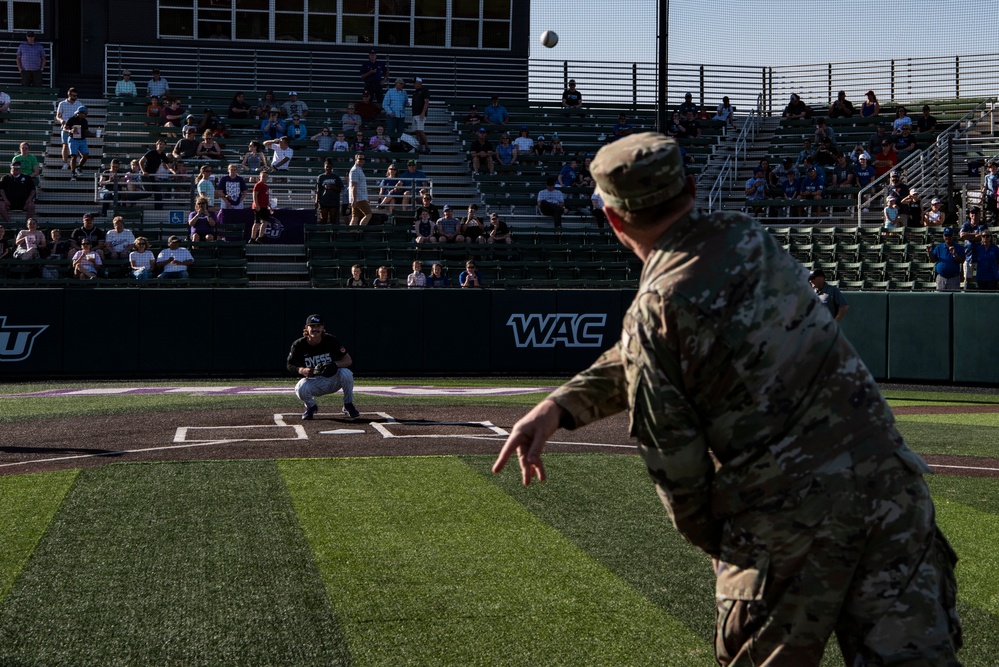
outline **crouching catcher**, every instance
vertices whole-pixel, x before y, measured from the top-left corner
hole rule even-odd
[[[325,332],[324,321],[321,315],[313,314],[307,318],[303,335],[293,343],[287,361],[288,370],[303,377],[295,386],[295,394],[305,404],[302,420],[312,420],[319,408],[314,398],[342,390],[344,403],[343,413],[353,419],[360,415],[353,403],[353,393],[354,381],[352,372],[348,368],[352,363],[352,359],[338,339]]]

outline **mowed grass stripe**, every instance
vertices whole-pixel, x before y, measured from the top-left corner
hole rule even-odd
[[[54,515],[76,476],[78,471],[63,471],[51,473],[6,476],[0,477],[0,602],[5,597]]]
[[[897,417],[897,428],[911,448],[920,454],[963,456],[999,457],[999,447],[997,435],[999,424],[999,414],[948,416],[951,417],[966,418],[969,423],[941,423],[937,420],[944,415],[906,415]],[[985,422],[992,425],[979,425],[971,422],[986,417],[991,421]]]
[[[710,644],[647,599],[456,457],[283,461],[279,465],[325,581],[356,665],[520,665],[689,665],[711,663]]]
[[[272,461],[118,465],[82,471],[19,581],[0,608],[0,664],[88,665],[326,665],[349,664],[329,603],[284,487]]]

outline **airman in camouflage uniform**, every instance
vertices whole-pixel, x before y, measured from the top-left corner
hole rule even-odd
[[[955,607],[954,553],[935,524],[933,504],[922,475],[930,470],[906,445],[871,374],[804,280],[804,270],[753,219],[738,213],[703,213],[693,208],[694,182],[684,177],[678,144],[662,135],[643,132],[601,148],[590,168],[618,239],[645,261],[638,294],[625,317],[621,341],[517,422],[493,469],[498,472],[516,451],[525,483],[546,478],[541,456],[546,440],[559,427],[576,428],[626,409],[653,482],[677,530],[711,557],[717,578],[716,656],[720,665],[818,665],[829,636],[835,631],[848,665],[956,665],[962,635]]]

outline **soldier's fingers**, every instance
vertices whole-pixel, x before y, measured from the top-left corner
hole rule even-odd
[[[529,439],[515,428],[504,444],[492,468],[492,473],[498,473],[503,469],[514,452],[519,450],[523,446],[529,443]]]

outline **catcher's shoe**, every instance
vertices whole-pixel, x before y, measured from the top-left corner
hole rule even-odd
[[[302,420],[312,420],[317,412],[319,408],[318,404],[311,407],[307,406],[305,410],[302,414]]]
[[[360,413],[355,406],[351,403],[344,403],[343,413],[352,419],[359,417]]]

